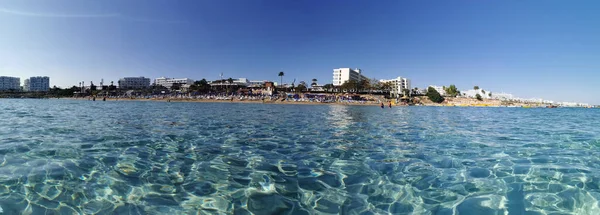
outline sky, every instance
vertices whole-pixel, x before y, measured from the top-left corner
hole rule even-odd
[[[222,72],[224,77],[279,81],[278,72],[285,71],[284,82],[317,80],[321,84],[331,83],[333,69],[343,67],[360,68],[368,78],[389,79],[401,76],[411,79],[412,86],[422,88],[432,85],[455,85],[461,90],[472,89],[476,84],[487,91],[511,93],[522,98],[541,98],[558,101],[572,101],[600,104],[600,17],[600,1],[564,1],[560,0],[518,1],[514,0],[492,1],[455,0],[451,1],[382,0],[378,1],[340,0],[207,0],[101,0],[0,0],[0,75],[21,77],[21,81],[30,76],[50,76],[51,85],[70,87],[81,81],[99,83],[102,78],[107,83],[126,76],[169,77],[215,80]]]

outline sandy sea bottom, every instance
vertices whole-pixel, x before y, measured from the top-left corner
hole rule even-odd
[[[398,107],[382,109],[376,106],[331,106],[207,103],[127,102],[98,102],[75,100],[0,100],[0,206],[5,214],[344,214],[600,214],[600,127],[598,123],[600,109],[449,108],[445,107]]]

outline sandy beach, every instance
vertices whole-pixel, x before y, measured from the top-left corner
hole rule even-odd
[[[298,101],[277,99],[273,100],[268,99],[264,100],[241,100],[237,98],[224,100],[225,99],[206,99],[184,98],[107,98],[106,101],[136,101],[159,102],[193,102],[216,103],[239,103],[262,104],[288,104],[311,105],[341,105],[364,106],[377,106],[381,105],[381,100],[387,107],[391,100],[387,99],[382,99],[378,101],[366,101],[362,102],[356,101],[317,102],[305,101]],[[499,100],[489,99],[481,101],[469,98],[447,98],[443,103],[434,103],[425,97],[417,97],[419,102],[417,106],[434,106],[457,107],[502,107],[506,106],[527,107],[531,107],[544,106],[540,104],[512,103],[508,104]],[[391,102],[393,106],[408,106],[408,105],[400,103]],[[87,98],[70,98],[68,99],[81,100],[92,100]],[[102,101],[102,98],[96,98],[96,101]]]

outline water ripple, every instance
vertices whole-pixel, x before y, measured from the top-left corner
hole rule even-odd
[[[322,214],[600,214],[600,128],[595,121],[600,115],[597,110],[575,109],[465,108],[401,107],[386,109],[371,107],[334,105],[330,106],[202,103],[103,102],[57,100],[1,100],[0,105],[0,185],[0,207],[9,214]]]

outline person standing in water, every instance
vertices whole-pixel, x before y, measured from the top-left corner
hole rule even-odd
[[[392,108],[392,104],[390,100],[389,102],[389,106],[388,104],[389,108]]]
[[[384,106],[385,108],[383,101],[381,104],[381,108],[384,109]]]

